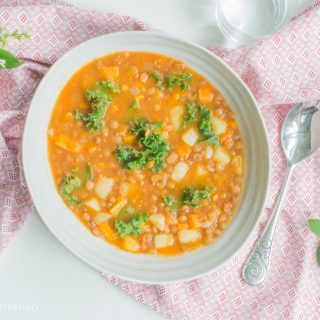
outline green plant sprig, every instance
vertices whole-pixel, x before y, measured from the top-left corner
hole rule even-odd
[[[30,35],[27,33],[16,30],[10,33],[11,32],[5,32],[3,28],[1,26],[0,29],[0,69],[6,69],[15,68],[21,65],[23,63],[11,53],[8,51],[3,49],[7,46],[9,39],[14,39],[18,41],[21,41],[25,39],[30,39]]]

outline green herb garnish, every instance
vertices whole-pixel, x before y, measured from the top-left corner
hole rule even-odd
[[[320,236],[320,219],[309,219],[308,222],[309,228],[316,236]],[[318,266],[320,266],[320,246],[319,244],[316,250],[316,258]]]
[[[136,100],[130,104],[129,107],[130,110],[136,110],[140,108],[140,104],[138,100]]]
[[[185,128],[190,124],[196,120],[197,116],[197,108],[195,103],[190,101],[186,103],[187,112],[185,116],[184,117],[183,127]]]
[[[194,187],[186,187],[182,192],[181,199],[181,203],[188,206],[195,207],[199,207],[199,201],[202,200],[210,200],[210,195],[213,191],[213,189],[208,187],[206,187],[203,189],[197,189]]]
[[[75,116],[76,120],[81,120],[86,122],[86,126],[90,132],[99,132],[104,126],[103,120],[108,107],[112,103],[112,98],[109,92],[118,93],[119,89],[115,86],[113,82],[109,80],[110,81],[100,81],[95,83],[95,89],[91,90],[87,89],[85,91],[85,96],[87,101],[91,103],[91,110],[86,116],[78,110],[75,111]]]
[[[137,118],[132,121],[131,124],[133,126],[130,130],[134,135],[140,138],[145,136],[148,130],[149,131],[158,130],[162,128],[163,124],[163,122],[152,123],[148,120],[144,118]]]
[[[76,170],[72,170],[70,174],[69,174],[61,185],[60,189],[62,196],[66,199],[69,204],[74,205],[78,205],[82,203],[82,201],[75,198],[73,194],[72,195],[73,191],[81,186],[81,182],[80,178],[76,175]]]
[[[116,158],[118,159],[122,167],[127,170],[130,170],[134,168],[139,168],[143,169],[145,168],[148,161],[148,159],[145,154],[145,153],[134,148],[130,146],[124,145],[118,145],[115,151]]]
[[[210,110],[205,106],[200,104],[199,109],[199,130],[205,140],[203,142],[211,143],[215,145],[219,145],[219,136],[213,132],[213,128],[211,122],[212,115]]]
[[[162,90],[164,86],[163,81],[163,77],[160,73],[153,71],[151,73],[150,71],[150,76],[156,81],[156,85],[158,89]]]
[[[176,212],[177,209],[176,208],[175,198],[171,195],[166,195],[168,196],[163,196],[162,199],[166,207],[171,208],[169,209],[173,212]]]
[[[129,222],[125,222],[121,219],[117,217],[115,221],[115,229],[116,231],[122,238],[128,235],[136,236],[140,234],[141,232],[141,225],[147,221],[148,219],[148,215],[146,214],[136,213],[133,217]]]
[[[183,73],[180,75],[174,75],[165,77],[165,83],[167,87],[170,91],[173,90],[174,87],[178,87],[182,90],[184,91],[188,90],[191,84],[192,80],[192,74],[188,73]]]
[[[137,119],[133,121],[133,126],[130,131],[138,138],[139,150],[131,146],[122,145],[118,145],[116,149],[115,154],[117,158],[121,164],[125,169],[130,170],[135,167],[144,169],[148,161],[152,160],[155,162],[152,168],[153,171],[159,171],[165,166],[164,159],[167,155],[169,151],[169,145],[167,141],[157,132],[154,130],[159,130],[164,123],[152,123],[146,119]]]

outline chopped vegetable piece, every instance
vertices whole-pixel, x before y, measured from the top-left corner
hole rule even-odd
[[[123,142],[127,144],[133,144],[135,141],[136,137],[132,134],[126,134],[123,138]]]
[[[110,212],[112,215],[116,217],[120,212],[126,204],[127,203],[127,199],[121,199],[119,200],[111,207]]]
[[[168,226],[169,226],[177,224],[177,220],[176,215],[171,213],[167,213],[166,216],[166,222]]]
[[[124,249],[125,249],[129,251],[135,252],[139,250],[140,249],[140,245],[138,241],[137,240],[130,236],[126,236],[123,240],[123,245]]]
[[[187,112],[184,117],[184,121],[183,126],[185,128],[191,124],[192,122],[196,121],[197,115],[197,108],[195,103],[190,101],[186,103],[187,111]]]
[[[86,172],[86,179],[89,181],[93,180],[93,167],[91,163],[87,163],[85,168]]]
[[[206,159],[211,159],[213,157],[214,151],[213,147],[209,145],[207,147],[206,145],[205,151],[205,155]]]
[[[184,91],[188,90],[192,82],[192,74],[188,73],[183,73],[180,75],[174,75],[165,77],[165,82],[167,87],[170,91],[174,89],[175,87],[179,87],[180,89]]]
[[[191,228],[192,227],[194,229],[200,228],[203,225],[204,221],[203,217],[199,214],[191,214],[189,215],[188,216],[188,222]]]
[[[157,123],[151,124],[148,120],[144,119],[137,119],[133,122],[134,126],[131,131],[138,139],[140,144],[143,148],[142,151],[129,146],[118,145],[115,152],[116,156],[123,168],[130,170],[135,167],[143,169],[146,168],[146,164],[151,160],[153,160],[155,164],[151,167],[153,171],[160,171],[165,165],[164,159],[167,155],[169,151],[169,145],[167,141],[157,132],[154,130],[159,130],[164,123]]]
[[[239,176],[242,176],[243,174],[243,161],[241,156],[240,155],[236,155],[238,156],[233,157],[231,161],[232,168],[235,173]]]
[[[199,130],[202,135],[205,138],[204,142],[211,143],[215,145],[219,145],[219,136],[213,132],[213,128],[211,122],[212,115],[210,111],[206,106],[200,105],[199,108],[199,115],[200,119],[199,124]]]
[[[156,85],[158,88],[158,89],[162,90],[164,86],[163,81],[163,77],[160,73],[153,71],[150,74],[151,77],[156,81]]]
[[[157,234],[156,236],[155,234],[154,240],[155,248],[159,249],[162,248],[166,247],[171,246],[174,244],[174,238],[172,234]]]
[[[100,73],[102,77],[106,80],[115,80],[119,75],[119,67],[117,66],[112,66],[108,67],[105,67],[100,70]]]
[[[214,160],[221,164],[225,166],[226,165],[229,163],[231,158],[230,157],[227,151],[222,148],[223,147],[218,147],[215,151],[213,157]]]
[[[94,197],[87,199],[84,203],[86,207],[87,207],[95,211],[100,211],[101,209],[99,202],[95,197]]]
[[[189,168],[188,164],[187,164],[183,162],[178,162],[175,166],[171,175],[171,179],[177,182],[181,181],[185,176]]]
[[[60,134],[55,141],[55,144],[61,148],[65,150],[78,153],[79,151],[80,153],[81,148],[80,144],[76,141],[72,139],[68,136],[64,134]]]
[[[227,128],[227,122],[224,121],[216,117],[212,117],[211,122],[214,134],[220,135],[226,132]]]
[[[164,203],[172,212],[176,212],[176,207],[175,200],[174,196],[170,195],[166,195],[168,196],[163,196],[162,199]]]
[[[163,231],[165,230],[166,223],[165,218],[166,217],[162,214],[152,214],[149,219],[150,219],[150,221],[158,230]]]
[[[197,165],[196,175],[199,176],[197,177],[203,176],[208,174],[208,172],[203,165]]]
[[[121,237],[125,237],[127,235],[132,235],[136,236],[140,234],[141,232],[140,228],[142,224],[146,222],[148,219],[148,215],[144,214],[136,213],[132,219],[128,222],[127,223],[123,221],[119,218],[117,217],[115,221],[115,227],[116,231]]]
[[[119,213],[118,218],[125,222],[127,222],[131,220],[134,216],[135,213],[134,210],[131,206],[128,206]]]
[[[211,102],[213,97],[213,95],[211,91],[207,88],[200,88],[198,91],[199,99],[201,102],[202,103],[206,104]]]
[[[107,195],[111,192],[114,182],[114,180],[112,179],[100,176],[95,184],[94,188],[96,193],[101,199],[105,199]]]
[[[206,187],[203,189],[197,189],[193,187],[188,187],[183,190],[181,198],[181,203],[188,206],[195,207],[199,207],[199,201],[202,200],[210,200],[210,195],[213,191],[213,189],[208,187]]]
[[[184,110],[183,106],[176,106],[170,110],[171,122],[172,126],[175,131],[179,130],[181,127],[183,122]]]
[[[182,230],[178,231],[178,238],[179,242],[183,244],[190,243],[194,242],[200,239],[201,239],[201,235],[199,231],[195,230],[187,229],[189,230]]]
[[[61,185],[60,189],[62,196],[66,199],[69,204],[74,205],[79,205],[83,202],[72,195],[73,191],[81,186],[81,182],[80,178],[76,175],[76,170],[72,170],[70,174],[69,174]]]
[[[103,222],[107,222],[109,220],[113,217],[111,214],[103,212],[99,212],[94,218],[94,222],[98,225]]]
[[[116,232],[113,229],[108,223],[104,221],[98,224],[97,223],[98,228],[99,228],[106,239],[110,242],[112,242],[118,238],[118,236]]]
[[[199,138],[199,134],[197,130],[194,128],[192,127],[188,129],[182,134],[182,140],[191,147],[196,144]]]
[[[132,110],[136,110],[140,108],[140,105],[139,100],[136,100],[130,104],[129,109]]]
[[[85,92],[86,100],[91,103],[91,107],[92,111],[87,114],[86,116],[78,110],[75,111],[75,116],[76,120],[81,120],[86,122],[86,126],[90,132],[98,132],[105,127],[103,121],[107,108],[111,104],[112,100],[110,93],[111,92],[117,93],[120,90],[114,85],[113,81],[100,81],[95,83],[95,89],[91,90],[87,89]]]

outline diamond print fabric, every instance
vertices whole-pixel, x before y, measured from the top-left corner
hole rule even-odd
[[[320,320],[320,272],[315,260],[316,238],[307,230],[307,217],[319,216],[320,204],[320,152],[306,159],[297,169],[291,179],[283,211],[279,220],[269,274],[265,283],[256,287],[250,287],[240,277],[242,266],[267,218],[283,181],[286,163],[280,144],[280,124],[294,102],[320,99],[320,3],[316,2],[314,7],[292,21],[289,26],[268,40],[258,42],[250,47],[233,50],[209,48],[227,62],[247,84],[259,102],[268,130],[271,151],[272,167],[271,186],[266,210],[257,228],[250,239],[236,255],[222,266],[203,277],[192,281],[160,286],[144,285],[122,280],[110,275],[103,275],[106,279],[137,300],[149,306],[152,310],[162,313],[166,319],[210,319],[214,320],[237,319],[295,319]],[[27,61],[20,69],[0,70],[0,251],[5,248],[10,240],[28,217],[32,209],[32,204],[23,178],[20,160],[21,139],[25,116],[33,94],[41,78],[56,60],[75,45],[95,36],[112,32],[130,30],[151,30],[149,26],[131,17],[80,9],[55,1],[36,1],[0,0],[0,25],[9,30],[21,29],[32,34],[31,40],[18,43],[10,42],[8,49]]]

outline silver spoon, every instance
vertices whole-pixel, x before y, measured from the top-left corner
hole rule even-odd
[[[251,285],[257,285],[262,283],[266,277],[272,245],[272,240],[275,232],[277,220],[283,203],[285,193],[293,171],[296,165],[305,158],[315,152],[320,146],[320,108],[318,100],[316,103],[299,103],[289,112],[283,124],[281,135],[282,146],[287,159],[288,166],[286,178],[275,205],[274,210],[268,223],[259,239],[251,256],[248,260],[243,270],[243,277],[246,282]]]

